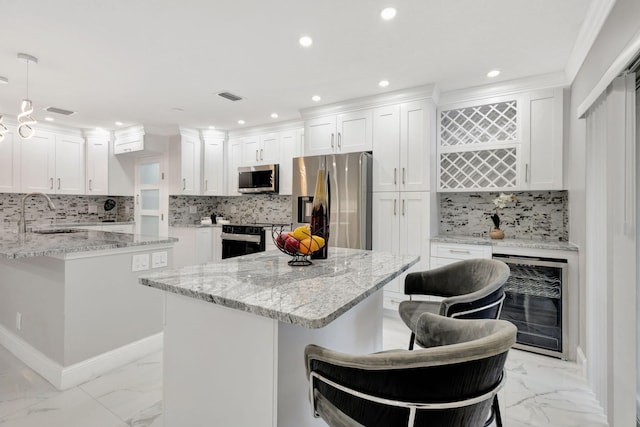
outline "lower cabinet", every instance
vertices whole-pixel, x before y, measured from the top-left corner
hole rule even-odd
[[[427,270],[429,266],[429,245],[431,232],[433,228],[431,209],[434,205],[433,194],[429,192],[378,192],[373,194],[372,233],[373,231],[372,248],[377,250],[402,254],[413,254],[420,255],[421,260],[409,270],[384,287],[384,308],[396,312],[401,301],[408,298],[404,295],[404,278],[408,272]]]
[[[436,268],[462,260],[476,258],[483,258],[487,259],[492,258],[492,246],[488,245],[465,244],[436,242],[431,242],[431,255],[430,262],[431,268]]]
[[[177,268],[190,265],[201,264],[214,261],[221,259],[222,252],[221,245],[221,227],[170,227],[169,232],[170,236],[178,239],[173,248],[174,260],[173,267]]]

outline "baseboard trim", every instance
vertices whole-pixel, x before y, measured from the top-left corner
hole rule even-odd
[[[163,333],[161,332],[77,363],[65,367],[48,357],[21,338],[0,324],[0,344],[6,348],[15,356],[48,381],[59,390],[64,390],[76,386],[99,376],[115,368],[119,367],[162,349],[163,343]]]
[[[580,346],[577,347],[576,357],[576,361],[581,370],[581,371],[583,378],[587,379],[588,381],[587,370],[587,359],[585,354]]]

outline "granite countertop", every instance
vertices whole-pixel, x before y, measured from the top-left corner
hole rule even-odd
[[[42,229],[50,229],[71,227],[88,226],[118,225],[132,225],[136,223],[132,221],[116,221],[112,222],[108,221],[95,221],[93,222],[76,222],[64,223],[42,224],[33,224],[34,228],[39,230]]]
[[[503,239],[493,239],[486,237],[475,237],[451,235],[439,235],[431,238],[431,242],[470,244],[483,245],[489,245],[497,247],[511,247],[555,250],[578,251],[578,246],[570,242],[546,240],[518,239],[507,238]]]
[[[176,242],[177,238],[165,237],[159,237],[129,234],[77,229],[73,232],[48,234],[28,233],[22,236],[15,232],[6,232],[0,233],[0,257],[12,259],[30,257],[57,255],[76,252],[83,252],[130,247],[158,244],[166,244]]]
[[[179,228],[199,228],[222,227],[222,224],[210,224],[190,223],[186,223],[184,224],[171,224],[170,227]]]
[[[397,255],[384,252],[339,248],[330,248],[328,258],[324,260],[313,260],[313,265],[302,267],[292,267],[286,263],[292,258],[275,249],[249,255],[227,259],[217,262],[174,269],[141,277],[139,282],[144,285],[208,302],[221,305],[308,328],[322,328],[419,261],[419,255]]]

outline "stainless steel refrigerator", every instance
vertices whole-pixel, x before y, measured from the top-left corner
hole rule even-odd
[[[362,249],[371,249],[372,183],[372,155],[367,152],[349,153],[293,158],[293,177],[292,206],[294,227],[311,222],[311,212],[317,177],[319,169],[324,168],[327,172],[328,207],[330,220],[328,249],[330,254],[331,247],[340,247]]]

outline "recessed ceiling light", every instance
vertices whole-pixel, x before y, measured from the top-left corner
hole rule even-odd
[[[386,7],[388,8],[383,9],[380,14],[383,20],[390,20],[394,18],[396,15],[397,11],[395,8],[391,7]]]
[[[45,117],[45,119],[43,120],[50,122],[56,121],[55,120],[55,119],[51,117]]]
[[[322,99],[319,95],[315,95],[313,96],[312,97],[312,101],[317,102],[318,102]]]
[[[313,41],[311,37],[307,36],[301,36],[299,40],[299,44],[304,47],[308,47],[312,45]]]
[[[0,77],[0,84],[8,84],[9,81],[7,77],[1,76]]]
[[[274,119],[278,118],[278,114],[277,113],[273,113],[269,116]]]
[[[245,124],[245,121],[241,119],[242,120],[238,120],[238,124],[242,125]]]
[[[170,109],[173,111],[182,112],[186,111],[182,108],[180,107],[174,107]]]
[[[487,77],[493,78],[498,76],[500,73],[500,71],[498,70],[492,70],[487,73]]]
[[[123,126],[124,124],[123,122],[117,121],[114,123],[116,126]]]
[[[388,80],[382,80],[378,83],[380,87],[386,87],[390,85],[388,84],[390,84]]]
[[[214,130],[215,128],[215,126],[211,125],[207,127],[209,128],[207,129]]]

